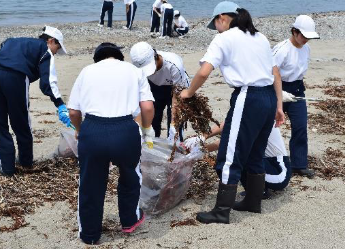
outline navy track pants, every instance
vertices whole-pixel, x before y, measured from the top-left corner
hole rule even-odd
[[[294,169],[306,169],[308,165],[308,161],[307,157],[308,153],[308,147],[307,124],[308,120],[306,101],[304,100],[299,100],[296,102],[291,102],[283,103],[283,110],[288,116],[290,120],[291,124],[291,138],[289,144],[291,167]],[[283,90],[292,94],[298,97],[305,97],[304,93],[305,89],[304,84],[302,80],[291,82],[283,82]]]
[[[152,10],[151,13],[151,28],[150,32],[159,32],[160,20],[160,18],[156,12]]]
[[[131,227],[140,219],[139,204],[139,200],[142,178],[140,168],[141,144],[141,138],[138,125],[133,119],[131,115],[122,117],[110,118],[103,118],[87,114],[81,126],[78,146],[80,170],[80,177],[78,215],[80,238],[89,244],[97,242],[101,236],[104,202],[107,186],[110,162],[119,167],[120,176],[118,180],[118,205],[120,220],[122,227]]]
[[[279,156],[275,157],[263,158],[263,163],[265,170],[266,174],[265,175],[265,188],[271,189],[274,190],[283,190],[288,184],[290,180],[291,176],[291,170],[290,161],[288,156]],[[246,187],[246,181],[247,171],[243,169],[241,177],[241,183],[245,189]]]
[[[152,122],[152,126],[155,132],[155,137],[160,137],[162,128],[162,125],[161,125],[163,118],[164,109],[167,108],[167,131],[169,131],[172,117],[172,113],[171,109],[172,103],[172,86],[167,85],[159,86],[156,85],[150,81],[149,82],[151,90],[151,91],[155,100],[153,103],[154,103],[155,114]],[[180,141],[183,141],[182,130],[183,132],[183,124],[179,129],[179,135]],[[168,133],[167,136],[169,135]]]
[[[249,174],[260,174],[265,173],[265,169],[263,165],[262,160],[269,136],[273,127],[276,110],[277,102],[276,94],[272,85],[264,87],[249,87],[245,86],[240,88],[236,88],[232,95],[230,102],[230,109],[227,115],[221,137],[219,149],[217,157],[216,170],[219,177],[223,184],[237,184],[240,179],[242,170],[246,169]]]
[[[166,35],[170,37],[172,36],[172,31],[173,13],[173,9],[165,9],[163,18],[162,27],[162,36],[166,36]]]
[[[110,2],[104,1],[102,7],[100,17],[100,24],[103,25],[104,25],[104,19],[106,11],[108,15],[108,22],[107,26],[110,27],[112,27],[112,23],[113,9],[113,2]]]
[[[22,166],[31,167],[33,163],[33,139],[31,129],[31,123],[28,110],[29,108],[29,80],[24,74],[11,70],[0,68],[0,159],[3,171],[8,174],[13,174],[15,171],[15,148],[13,139],[9,131],[8,118],[9,120],[13,131],[16,136],[19,153],[19,161]]]
[[[137,8],[137,6],[136,2],[132,2],[134,3],[130,4],[128,12],[126,13],[127,21],[126,27],[129,29],[133,28],[132,27],[132,26],[134,19]]]

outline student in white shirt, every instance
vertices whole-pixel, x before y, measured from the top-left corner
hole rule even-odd
[[[114,4],[115,0],[104,0],[103,3],[100,16],[100,21],[98,25],[99,27],[103,27],[104,25],[104,19],[106,11],[108,15],[108,25],[107,23],[108,28],[110,28],[112,27],[112,23],[113,7],[113,2]]]
[[[162,5],[162,0],[155,0],[155,1],[152,6],[151,17],[151,30],[150,28],[151,36],[155,35],[154,34],[154,32],[159,33],[160,20],[161,14],[161,9],[160,9]]]
[[[124,0],[124,4],[126,5],[126,12],[127,22],[126,26],[123,26],[123,29],[127,29],[131,30],[135,15],[137,9],[137,5],[135,0]]]
[[[180,11],[176,10],[174,10],[174,31],[181,37],[188,33],[189,29],[188,24],[185,19],[180,13]]]
[[[166,0],[162,0],[161,13],[162,17],[163,15],[162,28],[162,35],[158,38],[163,38],[163,40],[166,36],[171,37],[172,35],[172,31],[173,13],[174,13],[173,6]]]
[[[305,97],[305,87],[303,82],[303,78],[307,70],[310,57],[310,48],[307,42],[311,39],[318,39],[319,35],[315,31],[315,23],[309,16],[301,15],[296,18],[296,20],[291,30],[292,34],[290,38],[279,43],[273,48],[273,52],[275,63],[279,70],[283,83],[283,90],[290,94],[290,97]],[[291,137],[289,145],[292,171],[294,173],[311,178],[314,176],[314,171],[308,168],[308,161],[307,157],[308,151],[307,124],[307,108],[305,100],[300,100],[288,103],[284,103],[283,110],[288,115],[291,122]]]
[[[168,140],[173,141],[176,131],[174,125],[174,108],[176,101],[175,93],[172,93],[172,86],[180,86],[185,88],[189,88],[189,78],[184,67],[182,58],[176,54],[167,52],[157,51],[151,47],[152,46],[145,42],[139,42],[132,47],[130,53],[132,63],[136,66],[143,69],[148,78],[153,95],[155,99],[155,115],[152,124],[156,137],[160,137],[161,131],[161,124],[165,107],[168,107]],[[180,128],[180,141],[183,140]]]
[[[143,131],[143,139],[148,145],[152,143],[154,134],[151,124],[154,112],[153,103],[153,97],[146,77],[143,72],[129,63],[123,61],[124,57],[119,47],[111,43],[103,43],[96,48],[94,59],[95,63],[84,68],[79,75],[72,89],[68,105],[71,120],[76,129],[76,135],[79,141],[78,147],[80,171],[78,209],[79,234],[82,241],[88,244],[95,244],[100,238],[102,230],[102,223],[103,209],[109,171],[110,162],[119,167],[120,176],[118,182],[118,206],[121,225],[123,233],[132,233],[144,220],[144,213],[139,207],[139,198],[142,178],[140,170],[141,142],[140,128],[134,119],[141,112]]]
[[[237,204],[244,211],[261,213],[261,202],[265,179],[265,169],[262,162],[266,145],[276,117],[277,126],[281,125],[284,120],[281,98],[281,83],[278,78],[274,79],[273,72],[277,70],[273,68],[274,64],[269,42],[265,36],[257,31],[253,24],[249,12],[232,2],[225,1],[220,3],[215,7],[212,19],[207,28],[217,29],[219,33],[212,41],[205,55],[200,61],[201,67],[193,79],[190,88],[181,92],[181,99],[192,97],[197,89],[201,87],[213,70],[219,67],[225,80],[230,86],[235,88],[230,101],[230,109],[226,117],[217,157],[216,170],[220,179],[216,205],[210,212],[202,212],[197,214],[197,220],[203,223],[229,223],[229,211],[234,207],[237,190],[237,185],[243,169],[247,169],[247,188],[246,195],[243,201]]]

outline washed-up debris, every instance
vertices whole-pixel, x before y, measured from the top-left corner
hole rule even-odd
[[[171,228],[181,226],[197,226],[197,223],[195,219],[191,218],[187,218],[187,219],[181,221],[173,220],[171,221],[170,226]]]
[[[345,135],[345,126],[338,122],[335,118],[330,115],[319,113],[317,114],[308,114],[308,123],[310,128],[315,129],[316,129],[318,133],[324,134]]]
[[[204,199],[206,195],[213,187],[219,180],[214,167],[216,163],[216,159],[214,155],[213,157],[209,155],[204,157],[204,159],[200,160],[194,164],[192,174],[192,178],[189,189],[187,194],[187,198],[193,198],[196,200]]]
[[[340,177],[344,179],[345,181],[345,156],[343,152],[338,149],[334,149],[330,147],[328,147],[325,152],[321,159],[313,156],[308,156],[309,166],[310,168],[315,170],[316,171],[316,175],[327,180],[331,180],[335,177]]]
[[[77,199],[79,176],[79,169],[77,159],[73,158],[56,158],[34,163],[34,169],[25,169],[17,166],[18,171],[13,177],[9,178],[0,176],[0,216],[10,217],[15,222],[10,226],[4,226],[0,227],[0,232],[9,232],[20,228],[27,225],[24,215],[34,213],[36,208],[43,206],[45,202],[68,201],[73,210],[77,210]],[[116,193],[117,178],[117,174],[111,173],[108,185],[107,198]]]
[[[315,108],[321,109],[325,113],[313,114],[308,114],[309,124],[311,127],[316,128],[323,133],[328,134],[345,135],[345,101],[343,100],[330,99],[326,101],[321,101],[317,103],[311,104],[317,107]]]
[[[177,97],[177,104],[175,107],[175,120],[174,118],[176,132],[181,125],[187,123],[188,120],[197,134],[207,134],[211,132],[210,121],[220,126],[219,122],[213,118],[213,115],[210,107],[208,103],[209,101],[208,97],[202,95],[198,93],[195,94],[190,98],[182,100],[181,101],[180,94],[183,88],[179,87],[174,87],[173,90]],[[176,142],[178,138],[178,132],[175,135],[175,139],[173,149],[169,161],[173,161],[176,149]]]

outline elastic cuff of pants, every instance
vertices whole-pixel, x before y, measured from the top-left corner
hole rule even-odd
[[[79,235],[81,240],[85,243],[88,244],[93,245],[91,244],[96,244],[99,240],[101,236],[100,234],[97,236],[93,236],[85,235],[81,233]]]

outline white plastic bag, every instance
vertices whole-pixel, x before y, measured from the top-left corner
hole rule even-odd
[[[77,148],[78,142],[75,137],[75,131],[71,129],[67,129],[69,130],[62,130],[60,134],[60,138],[58,147],[55,153],[55,155],[57,155],[63,157],[69,157],[74,156],[78,157],[78,150]]]
[[[187,155],[176,152],[173,162],[168,161],[172,150],[168,140],[164,139],[154,138],[154,149],[149,149],[145,146],[143,146],[141,160],[142,182],[142,186],[140,198],[140,203],[145,212],[152,215],[161,214],[176,206],[185,196],[189,187],[192,174],[192,168],[194,163],[203,157],[203,152],[199,151],[195,151]]]

